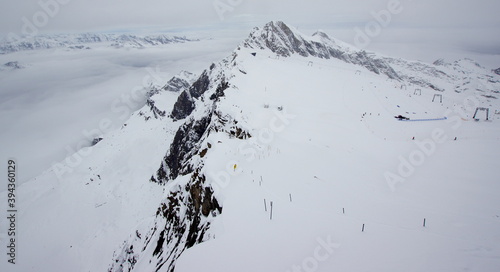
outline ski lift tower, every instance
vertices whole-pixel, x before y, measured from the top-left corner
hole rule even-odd
[[[473,117],[473,119],[478,120],[480,119],[476,119],[476,117],[479,111],[485,111],[486,113],[486,119],[488,122],[489,118],[489,108],[479,107],[477,107],[475,113]]]
[[[436,98],[439,98],[440,99],[440,103],[444,102],[443,101],[443,97],[442,94],[434,94],[434,96],[432,102],[434,102]]]

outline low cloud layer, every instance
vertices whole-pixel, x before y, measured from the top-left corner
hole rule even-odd
[[[126,120],[131,112],[141,107],[145,101],[135,100],[130,103],[121,100],[124,95],[130,95],[134,89],[143,88],[145,78],[156,84],[166,83],[172,76],[184,69],[199,74],[213,62],[222,59],[237,46],[229,41],[213,40],[170,45],[143,50],[139,49],[117,49],[104,47],[81,51],[69,51],[62,49],[31,51],[24,51],[0,56],[0,86],[0,115],[5,116],[0,120],[0,124],[3,128],[0,138],[2,145],[1,158],[6,161],[10,156],[17,159],[20,166],[19,179],[21,183],[37,175],[76,151],[81,143],[91,144],[92,138],[89,132],[99,129],[100,120],[109,119],[112,123],[112,129],[119,129]],[[21,69],[6,68],[3,64],[12,61],[16,61],[25,68]]]
[[[131,0],[28,0],[24,1],[3,1],[0,5],[0,33],[3,37],[28,33],[106,31],[122,31],[155,29],[164,31],[197,30],[202,31],[226,29],[238,29],[246,33],[254,26],[261,25],[271,20],[283,20],[300,28],[311,30],[319,28],[325,29],[332,35],[349,43],[354,43],[358,29],[363,29],[372,22],[387,19],[386,12],[397,5],[399,12],[390,14],[387,24],[383,22],[382,31],[370,40],[367,49],[379,49],[381,44],[402,45],[423,55],[425,49],[420,45],[443,48],[444,53],[450,48],[481,55],[499,55],[500,47],[500,17],[496,15],[500,9],[500,2],[495,0],[468,1],[464,0],[421,1],[403,0],[375,0],[360,2],[343,0],[337,1],[317,0],[313,1],[293,0],[266,1],[262,0],[190,0],[186,1],[154,0],[137,1]],[[411,54],[402,57],[413,58]]]

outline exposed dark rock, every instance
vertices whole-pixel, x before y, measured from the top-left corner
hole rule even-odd
[[[373,72],[377,74],[383,74],[387,75],[390,79],[400,79],[399,75],[395,72],[393,68],[382,59],[376,59],[368,55],[365,51],[355,53],[344,56],[344,61],[348,62],[362,66]]]
[[[497,99],[497,97],[490,95],[482,95],[483,97],[491,99]]]
[[[92,141],[91,145],[94,146],[98,144],[99,142],[103,140],[103,138],[97,137],[99,138],[94,138]]]
[[[148,93],[148,98],[150,98],[155,95],[163,91],[174,92],[180,92],[185,90],[189,88],[193,82],[192,82],[194,78],[194,74],[191,73],[186,71],[182,71],[177,75],[176,75],[169,80],[166,85],[160,88],[153,86],[149,92]]]
[[[369,55],[364,51],[360,51],[352,53],[342,51],[340,47],[334,46],[333,42],[326,34],[321,32],[315,33],[315,35],[319,35],[322,39],[330,42],[329,44],[315,41],[310,41],[303,38],[300,34],[295,32],[283,22],[271,22],[265,25],[262,30],[256,27],[249,37],[244,43],[244,47],[263,49],[267,48],[279,56],[284,57],[289,57],[293,54],[298,54],[304,57],[310,56],[327,59],[334,58],[350,63],[362,66],[375,73],[387,75],[390,79],[399,79],[398,75],[389,64],[382,59],[377,59]]]
[[[433,65],[439,66],[443,66],[447,64],[449,64],[445,62],[444,59],[439,59],[435,61],[434,60]]]
[[[215,92],[215,93],[210,96],[210,100],[214,100],[219,101],[220,97],[224,97],[224,91],[229,88],[229,83],[224,80],[226,79],[222,79],[221,83],[220,83]]]
[[[208,151],[208,149],[203,149],[200,153],[200,157],[203,158],[205,157]]]
[[[12,62],[8,62],[3,65],[6,67],[8,67],[14,69],[22,69],[25,67],[23,66],[17,61],[10,61]]]
[[[183,119],[190,115],[193,111],[195,107],[195,103],[190,95],[188,90],[186,90],[181,93],[178,98],[170,115],[171,118],[176,121],[179,120]]]
[[[146,251],[149,247],[154,247],[153,253],[153,257],[157,271],[166,266],[166,271],[174,271],[175,267],[175,262],[185,249],[187,249],[206,240],[205,235],[210,226],[210,222],[202,219],[211,216],[216,216],[222,212],[222,208],[213,194],[213,190],[210,186],[206,184],[206,178],[198,169],[191,175],[191,179],[185,188],[178,187],[178,190],[171,192],[169,196],[161,204],[156,213],[156,219],[150,231],[146,233],[140,233],[138,229],[133,235],[133,240],[125,243],[122,250],[119,254],[115,254],[115,258],[111,266],[108,271],[132,271],[137,260],[140,252],[135,252],[133,248],[140,248],[142,252]]]
[[[197,153],[199,148],[198,144],[203,135],[209,127],[212,115],[210,114],[197,121],[193,120],[186,123],[179,128],[170,147],[168,154],[164,158],[162,165],[156,173],[156,177],[152,177],[151,181],[163,184],[170,180],[177,178],[180,174],[185,175],[192,172],[191,166],[187,163],[192,156]]]
[[[195,103],[194,99],[198,98],[204,93],[208,90],[210,82],[209,77],[206,70],[193,84],[189,89],[182,92],[174,106],[173,110],[170,116],[175,121],[183,119],[190,115],[193,111],[195,107],[194,105]]]
[[[156,107],[155,102],[154,100],[150,99],[148,99],[146,103],[149,107],[151,111],[153,114],[154,118],[159,119],[161,117],[165,117],[166,113],[165,111],[162,111]]]

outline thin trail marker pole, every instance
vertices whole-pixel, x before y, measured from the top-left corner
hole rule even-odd
[[[273,210],[273,203],[271,200],[270,205],[270,220],[272,220]]]

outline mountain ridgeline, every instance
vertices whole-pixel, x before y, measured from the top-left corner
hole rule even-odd
[[[308,39],[281,21],[269,23],[262,28],[255,28],[248,39],[244,43],[244,47],[259,49],[263,50],[267,48],[281,57],[289,57],[294,54],[306,57],[310,56],[327,59],[334,58],[350,63],[362,66],[377,74],[384,74],[393,79],[400,79],[399,76],[386,61],[372,56],[363,51],[358,51],[348,47],[343,47],[330,38],[327,34],[319,31],[313,34],[313,39]]]
[[[309,38],[282,22],[269,22],[263,27],[254,29],[249,36],[231,55],[220,62],[213,64],[195,79],[173,78],[165,88],[152,90],[147,103],[149,112],[141,112],[145,116],[161,120],[169,120],[178,126],[168,150],[155,173],[151,177],[149,181],[167,187],[168,194],[159,205],[153,222],[144,225],[133,232],[116,253],[108,271],[137,271],[137,263],[149,263],[154,267],[154,271],[174,271],[176,261],[185,250],[209,239],[207,234],[213,220],[223,212],[222,204],[216,193],[214,182],[206,170],[205,163],[211,149],[217,144],[214,135],[222,134],[230,139],[243,141],[253,137],[246,121],[227,112],[227,108],[220,105],[228,93],[238,89],[233,80],[236,76],[245,76],[245,70],[239,60],[240,54],[271,52],[277,58],[289,58],[295,56],[311,59],[336,59],[348,64],[355,65],[358,69],[382,76],[401,84],[412,84],[442,92],[446,88],[432,78],[453,82],[457,80],[468,80],[446,72],[443,68],[460,70],[461,74],[470,75],[468,61],[451,64],[441,62],[431,65],[384,57],[355,48],[333,39],[323,32],[317,32]],[[167,91],[180,92],[172,109],[158,109],[155,96]],[[454,92],[474,91],[479,88],[486,94],[494,96],[495,86],[486,83],[479,86],[458,85]],[[498,83],[492,74],[482,74],[478,77],[485,82]]]

